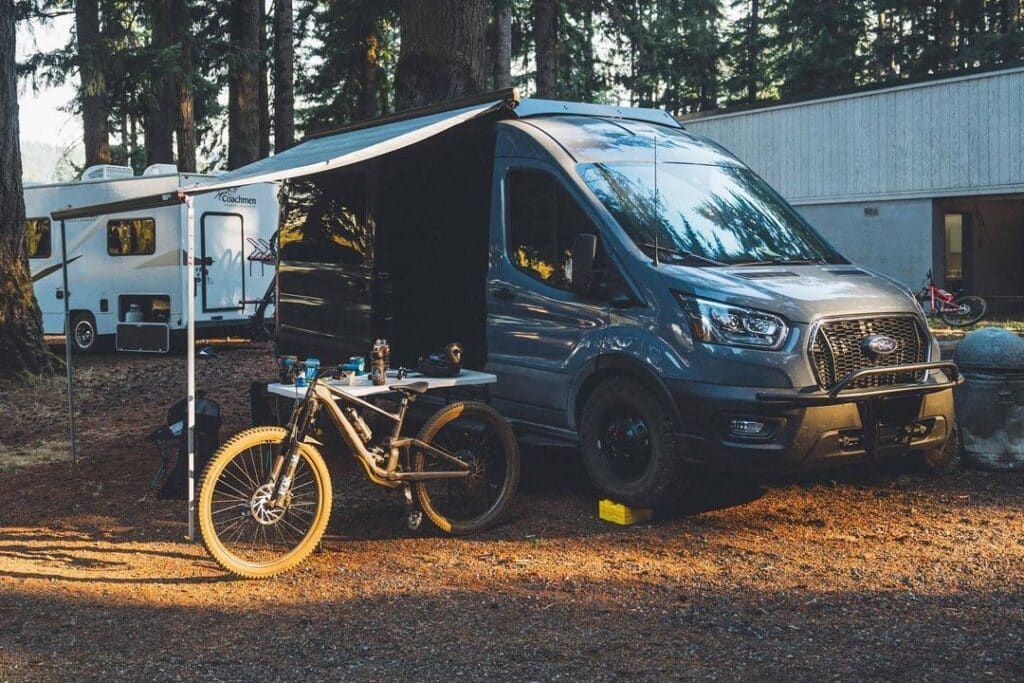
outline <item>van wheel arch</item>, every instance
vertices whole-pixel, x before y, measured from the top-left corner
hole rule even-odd
[[[635,380],[664,400],[678,422],[680,418],[676,404],[667,388],[654,371],[639,361],[629,356],[615,355],[605,355],[593,359],[584,370],[580,372],[575,383],[577,388],[572,394],[571,409],[568,414],[572,420],[571,428],[578,430],[580,425],[583,410],[591,393],[602,383],[612,378],[619,377]]]

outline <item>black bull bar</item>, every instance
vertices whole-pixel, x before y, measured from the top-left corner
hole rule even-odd
[[[815,386],[803,389],[765,391],[757,393],[757,399],[764,404],[780,407],[800,407],[821,406],[856,403],[860,414],[863,446],[868,455],[873,455],[879,438],[879,432],[882,427],[879,406],[881,400],[902,395],[935,393],[959,386],[964,380],[954,362],[940,361],[887,367],[867,368],[853,371],[823,391]],[[877,375],[917,372],[942,369],[946,374],[945,381],[930,383],[924,382],[867,389],[849,390],[850,386],[860,379]]]

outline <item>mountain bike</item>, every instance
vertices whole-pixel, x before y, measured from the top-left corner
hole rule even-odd
[[[987,304],[985,300],[976,296],[959,296],[962,292],[952,293],[937,287],[934,282],[932,273],[929,269],[922,289],[914,295],[921,304],[925,314],[932,317],[938,316],[949,325],[955,327],[962,327],[971,325],[982,319],[987,311]],[[930,307],[925,308],[926,302]]]
[[[303,399],[297,401],[287,427],[257,427],[242,432],[227,441],[212,458],[202,475],[198,500],[199,522],[204,545],[219,565],[237,576],[260,579],[286,571],[304,560],[321,541],[330,515],[333,494],[330,475],[319,449],[323,444],[312,437],[316,416],[323,410],[372,483],[404,491],[410,526],[418,526],[422,513],[414,509],[413,494],[420,508],[437,528],[452,535],[480,531],[497,523],[510,504],[518,484],[521,463],[515,436],[503,417],[486,404],[469,401],[448,403],[429,418],[415,438],[401,435],[410,404],[430,388],[426,381],[390,385],[389,389],[400,396],[396,413],[345,392],[346,386],[323,381],[319,375],[312,380]],[[364,416],[369,410],[393,424],[393,429],[376,442]]]

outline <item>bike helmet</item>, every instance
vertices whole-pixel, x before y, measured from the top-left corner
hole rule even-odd
[[[454,377],[460,373],[462,364],[462,346],[457,343],[451,343],[441,350],[419,358],[417,370],[422,374],[429,377]]]

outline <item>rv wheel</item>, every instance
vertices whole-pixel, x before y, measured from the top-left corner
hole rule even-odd
[[[74,313],[71,319],[71,335],[72,349],[77,352],[82,353],[89,353],[96,350],[98,339],[95,320],[93,314],[86,312]]]
[[[589,397],[581,416],[580,429],[584,461],[592,482],[605,496],[629,505],[648,507],[664,502],[681,480],[682,462],[675,450],[671,434],[675,429],[675,418],[660,399],[638,381],[625,377],[613,377],[600,384]]]

